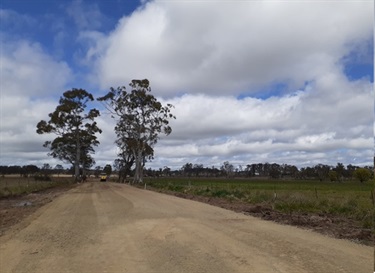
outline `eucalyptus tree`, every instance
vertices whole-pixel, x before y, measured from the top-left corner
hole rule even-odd
[[[64,170],[64,168],[61,164],[57,164],[54,168],[54,172],[59,176]]]
[[[61,160],[65,162],[70,163],[74,166],[76,182],[78,179],[81,165],[84,168],[93,165],[94,161],[90,154],[94,153],[94,147],[99,144],[95,133],[102,133],[95,120],[101,113],[96,109],[92,109],[85,111],[89,102],[94,100],[93,96],[84,89],[76,89],[74,88],[63,93],[63,97],[60,97],[59,103],[54,112],[50,113],[48,121],[42,120],[38,123],[36,132],[39,134],[54,134],[57,136],[54,140],[45,142],[43,146],[51,149],[48,155]]]
[[[222,168],[220,168],[223,173],[226,174],[227,177],[231,177],[233,175],[234,171],[234,167],[233,165],[228,162],[230,161],[225,161],[221,167]]]
[[[125,182],[127,176],[131,174],[131,169],[135,161],[135,157],[133,153],[132,148],[135,143],[133,139],[128,139],[122,132],[117,132],[117,139],[115,142],[119,149],[118,157],[113,164],[116,166],[116,170],[118,170],[119,176],[119,181],[123,183]],[[147,160],[152,160],[154,152],[153,148],[146,144],[146,147],[143,153],[144,158]]]
[[[160,133],[168,135],[173,131],[169,125],[169,119],[176,118],[171,112],[172,105],[170,104],[163,106],[154,96],[150,94],[151,90],[148,79],[142,80],[132,80],[130,84],[131,90],[129,93],[124,86],[118,87],[117,89],[111,88],[108,94],[97,99],[102,102],[111,113],[117,122],[115,127],[115,131],[117,136],[116,143],[120,151],[119,155],[121,159],[130,152],[134,158],[135,168],[134,182],[143,182],[143,170],[145,162],[152,159],[154,153],[153,146],[157,143]]]
[[[108,176],[110,176],[112,173],[112,166],[109,164],[107,164],[103,169],[103,173],[104,173]]]

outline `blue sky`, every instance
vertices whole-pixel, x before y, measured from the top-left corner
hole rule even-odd
[[[372,36],[372,38],[362,44],[363,48],[357,48],[351,52],[343,58],[344,71],[346,76],[351,80],[357,80],[363,78],[368,78],[370,82],[374,83],[374,62],[373,64],[374,56],[374,40]]]
[[[363,165],[371,164],[373,153],[373,60],[373,9],[373,1],[298,1],[135,1],[113,0],[32,1],[2,0],[0,4],[0,23],[1,61],[0,65],[1,125],[1,153],[0,164],[58,164],[56,160],[47,157],[42,143],[49,138],[35,134],[36,123],[54,109],[62,92],[71,88],[85,88],[96,96],[102,95],[112,86],[127,85],[133,78],[149,78],[154,93],[161,101],[174,104],[177,119],[172,122],[173,134],[160,140],[156,148],[155,160],[147,165],[156,168],[167,166],[177,169],[188,162],[219,166],[225,161],[240,165],[262,162],[288,163],[303,166],[321,163],[334,165],[339,162]],[[103,130],[95,157],[98,165],[111,164],[116,156],[112,121],[104,112],[99,121]],[[92,106],[102,108],[97,102]]]
[[[13,39],[18,40],[25,39],[37,43],[42,49],[56,60],[68,63],[70,68],[75,71],[75,77],[70,84],[86,87],[86,81],[80,78],[80,74],[88,72],[88,68],[80,62],[79,57],[87,48],[87,44],[79,39],[80,32],[85,30],[94,31],[99,31],[103,33],[108,33],[114,29],[119,19],[130,14],[141,5],[139,1],[110,0],[106,1],[92,1],[38,0],[34,1],[18,0],[5,0],[1,2],[1,9],[10,12],[6,19],[2,21],[1,27],[2,33],[7,39]]]

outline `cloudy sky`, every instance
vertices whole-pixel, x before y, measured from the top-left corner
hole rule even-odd
[[[225,160],[239,166],[262,162],[294,164],[299,167],[310,166],[320,163],[334,165],[338,162],[357,165],[371,165],[374,152],[374,96],[373,91],[374,1],[336,1],[282,1],[166,0],[162,1],[88,0],[2,0],[0,6],[0,142],[0,165],[55,164],[59,162],[47,156],[48,150],[41,145],[54,136],[36,135],[36,124],[54,110],[62,93],[72,88],[83,88],[97,96],[103,96],[111,87],[126,86],[133,79],[149,78],[153,94],[164,103],[173,103],[176,118],[171,124],[173,131],[170,136],[161,138],[155,149],[155,160],[145,167],[157,168],[168,166],[176,170],[188,162],[220,167]],[[98,165],[112,164],[116,156],[113,128],[114,123],[103,109],[99,123],[103,131],[99,138],[101,143],[94,156]],[[104,109],[99,103],[95,102],[92,107]]]

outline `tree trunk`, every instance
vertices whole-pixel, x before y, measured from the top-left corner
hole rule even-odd
[[[135,169],[134,182],[137,183],[142,183],[143,181],[143,175],[142,158],[142,151],[143,150],[139,149],[136,151],[135,160],[135,165],[136,163]]]
[[[78,182],[79,180],[79,173],[80,153],[81,155],[80,146],[79,136],[77,133],[76,138],[76,159],[74,164],[75,166],[75,182]]]
[[[86,176],[85,162],[84,160],[82,163],[82,176]]]

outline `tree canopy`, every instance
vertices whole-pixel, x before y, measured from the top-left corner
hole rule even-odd
[[[117,121],[115,128],[117,138],[115,142],[119,148],[119,160],[123,160],[127,162],[120,162],[119,166],[124,166],[128,167],[131,162],[135,162],[135,169],[134,182],[142,182],[143,178],[143,168],[146,160],[152,160],[154,153],[153,147],[157,142],[161,133],[167,135],[171,133],[172,129],[169,125],[169,119],[176,118],[171,112],[172,105],[168,104],[164,106],[152,95],[150,94],[151,90],[148,79],[143,80],[132,80],[130,84],[131,90],[129,93],[124,86],[118,87],[117,89],[111,88],[108,94],[98,99],[103,102],[106,107]]]
[[[101,113],[96,109],[92,109],[85,111],[89,102],[94,100],[93,96],[84,89],[76,89],[74,88],[63,93],[63,97],[60,97],[59,104],[54,111],[48,115],[50,119],[48,121],[42,120],[38,123],[36,132],[39,134],[54,134],[58,136],[52,141],[46,141],[43,146],[50,148],[50,152],[48,155],[73,165],[75,169],[75,175],[78,180],[80,167],[85,168],[93,166],[95,162],[91,155],[94,151],[93,147],[99,144],[95,133],[101,133],[101,129],[99,129],[95,120]]]

